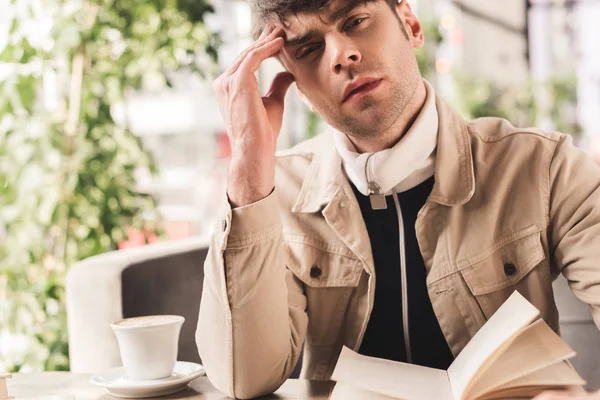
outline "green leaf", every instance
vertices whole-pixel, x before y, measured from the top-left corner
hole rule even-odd
[[[21,104],[24,109],[29,113],[33,112],[33,107],[36,99],[36,95],[37,91],[36,87],[37,79],[30,76],[19,76],[15,87],[18,93]]]
[[[16,48],[13,44],[9,43],[4,48],[0,53],[0,62],[9,63],[16,62],[16,59],[15,54]]]
[[[21,42],[20,46],[18,50],[20,50],[20,58],[16,61],[25,64],[31,62],[33,58],[37,55],[38,55],[38,51],[30,45],[29,41],[27,39],[23,38]]]
[[[9,31],[9,35],[14,35],[18,30],[20,26],[19,22],[17,18],[14,18],[11,23],[11,26]]]

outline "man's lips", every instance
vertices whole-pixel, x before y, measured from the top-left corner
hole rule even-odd
[[[352,99],[356,98],[373,90],[379,86],[383,79],[374,79],[365,79],[357,80],[355,83],[348,85],[344,93],[344,98],[342,104]]]

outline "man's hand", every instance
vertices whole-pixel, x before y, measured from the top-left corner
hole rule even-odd
[[[553,391],[549,391],[541,394],[532,400],[600,400],[600,392],[590,393],[582,393],[584,394],[579,393],[575,394],[573,393]]]
[[[271,26],[264,31],[260,38],[241,54],[228,70],[215,80],[213,86],[232,146],[232,157],[228,175],[228,195],[233,207],[237,207],[253,203],[269,195],[274,187],[275,159],[276,143],[282,124],[285,94],[295,78],[288,72],[282,72],[274,78],[269,92],[265,97],[261,97],[255,73],[263,61],[278,54],[283,47],[282,28]]]

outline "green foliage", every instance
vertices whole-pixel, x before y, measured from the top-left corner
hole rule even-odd
[[[424,78],[433,83],[436,71],[436,51],[438,47],[443,40],[442,34],[437,23],[431,20],[426,20],[422,22],[422,27],[425,39],[425,45],[420,49],[416,49],[415,53],[421,74]]]
[[[454,77],[457,89],[458,104],[466,118],[497,117],[508,119],[514,124],[518,126],[533,126],[536,121],[538,113],[538,105],[535,100],[533,88],[533,84],[527,84],[522,87],[502,88],[493,82],[480,79],[476,79],[471,76],[458,74]]]
[[[148,217],[154,215],[155,203],[152,197],[135,191],[134,172],[139,167],[155,168],[151,159],[141,146],[140,140],[125,127],[115,123],[110,111],[112,106],[123,100],[127,90],[158,91],[169,85],[168,72],[183,68],[200,73],[211,73],[215,67],[216,48],[220,39],[205,29],[202,17],[213,10],[207,0],[42,0],[34,3],[29,0],[11,0],[11,10],[22,10],[12,15],[8,44],[0,50],[0,62],[11,70],[0,83],[0,187],[0,315],[0,334],[8,332],[14,339],[11,348],[1,349],[0,370],[68,370],[68,356],[64,286],[65,275],[69,267],[78,260],[114,249],[125,236],[125,229],[130,226],[141,228]],[[43,35],[33,36],[31,26],[38,26]],[[48,100],[57,94],[59,100],[54,106]]]
[[[510,121],[513,125],[521,127],[531,127],[538,126],[543,117],[547,118],[552,124],[555,130],[575,136],[580,135],[582,131],[577,119],[576,112],[577,97],[576,88],[576,79],[572,77],[554,77],[545,83],[538,83],[530,81],[521,86],[505,88],[499,86],[493,82],[459,74],[455,74],[455,80],[457,91],[457,103],[466,118],[476,118],[490,116],[504,118]],[[545,107],[541,99],[547,96],[549,105]]]
[[[551,101],[551,105],[549,111],[549,116],[553,123],[557,131],[568,133],[577,137],[583,133],[583,129],[578,120],[577,115],[577,80],[575,76],[569,76],[565,77],[554,77],[547,82],[547,87]]]
[[[320,115],[316,112],[309,109],[307,109],[306,114],[307,119],[306,128],[306,139],[314,137],[320,133],[321,119]]]

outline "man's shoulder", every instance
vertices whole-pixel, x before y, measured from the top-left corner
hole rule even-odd
[[[517,127],[507,120],[502,118],[492,117],[482,117],[467,122],[469,134],[475,139],[485,143],[490,143],[499,142],[508,139],[514,140],[527,139],[531,139],[538,140],[552,146],[564,139],[566,135],[558,132],[552,132],[546,131],[536,128],[527,128]]]
[[[472,158],[478,185],[492,185],[497,186],[499,182],[489,177],[495,177],[512,183],[513,187],[518,182],[528,182],[529,188],[540,187],[549,181],[549,174],[552,164],[559,153],[570,160],[577,156],[576,152],[566,152],[558,150],[566,148],[560,144],[567,142],[570,149],[572,140],[570,135],[558,132],[546,131],[536,128],[526,128],[516,127],[508,121],[500,118],[486,117],[467,122]],[[525,189],[521,193],[528,193]]]
[[[473,157],[475,164],[482,162],[486,165],[506,165],[509,156],[511,166],[517,168],[524,168],[523,173],[533,164],[546,169],[554,156],[560,143],[566,140],[571,136],[559,132],[547,131],[536,128],[523,128],[515,126],[505,119],[489,117],[475,119],[467,123]]]

